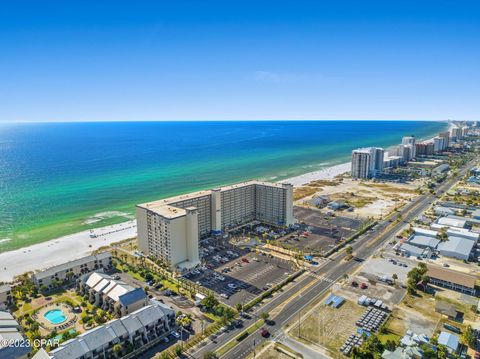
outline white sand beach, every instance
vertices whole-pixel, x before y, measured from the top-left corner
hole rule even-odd
[[[39,270],[63,263],[89,255],[98,248],[136,236],[136,220],[130,220],[130,221],[91,230],[81,232],[11,251],[0,253],[0,282],[8,282],[13,280],[13,277],[27,272]],[[97,236],[92,239],[91,235]]]
[[[351,170],[351,163],[349,162],[329,167],[316,171],[290,178],[280,181],[282,183],[290,183],[297,187],[302,186],[310,182],[318,180],[330,180],[339,175]]]

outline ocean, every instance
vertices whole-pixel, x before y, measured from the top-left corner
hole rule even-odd
[[[352,149],[365,146],[387,147],[400,142],[403,135],[414,135],[418,138],[428,138],[449,127],[445,122],[399,121],[270,121],[266,122],[113,122],[91,123],[0,123],[0,253],[61,236],[134,218],[134,204],[178,194],[254,178],[275,181],[349,161]]]

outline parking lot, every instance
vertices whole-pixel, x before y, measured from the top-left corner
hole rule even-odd
[[[219,295],[226,304],[233,306],[238,303],[246,304],[266,290],[274,286],[286,278],[296,270],[290,262],[267,255],[253,252],[246,249],[229,248],[221,247],[206,258],[207,264],[199,268],[182,275],[186,278],[213,291]]]
[[[294,215],[301,224],[301,230],[297,233],[292,234],[285,237],[280,240],[280,244],[285,247],[303,251],[306,254],[312,253],[321,254],[325,253],[337,245],[343,240],[354,234],[362,226],[363,220],[340,216],[329,216],[324,214],[317,210],[297,206],[294,209]]]

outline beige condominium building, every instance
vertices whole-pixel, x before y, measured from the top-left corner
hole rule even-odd
[[[227,231],[232,228],[255,221],[273,225],[288,226],[294,224],[293,211],[293,186],[289,184],[283,184],[255,181],[250,181],[242,183],[187,194],[138,205],[136,213],[139,248],[144,254],[158,258],[174,267],[190,268],[200,263],[198,240],[216,232]]]

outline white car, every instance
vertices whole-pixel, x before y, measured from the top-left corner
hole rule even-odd
[[[227,294],[223,293],[219,295],[221,296],[221,297],[225,299],[229,299],[229,296]]]
[[[180,334],[178,332],[174,331],[173,332],[172,330],[171,335],[178,339],[179,337],[180,339]]]
[[[229,282],[228,287],[232,289],[236,289],[237,287],[235,284],[231,283],[230,284]]]

